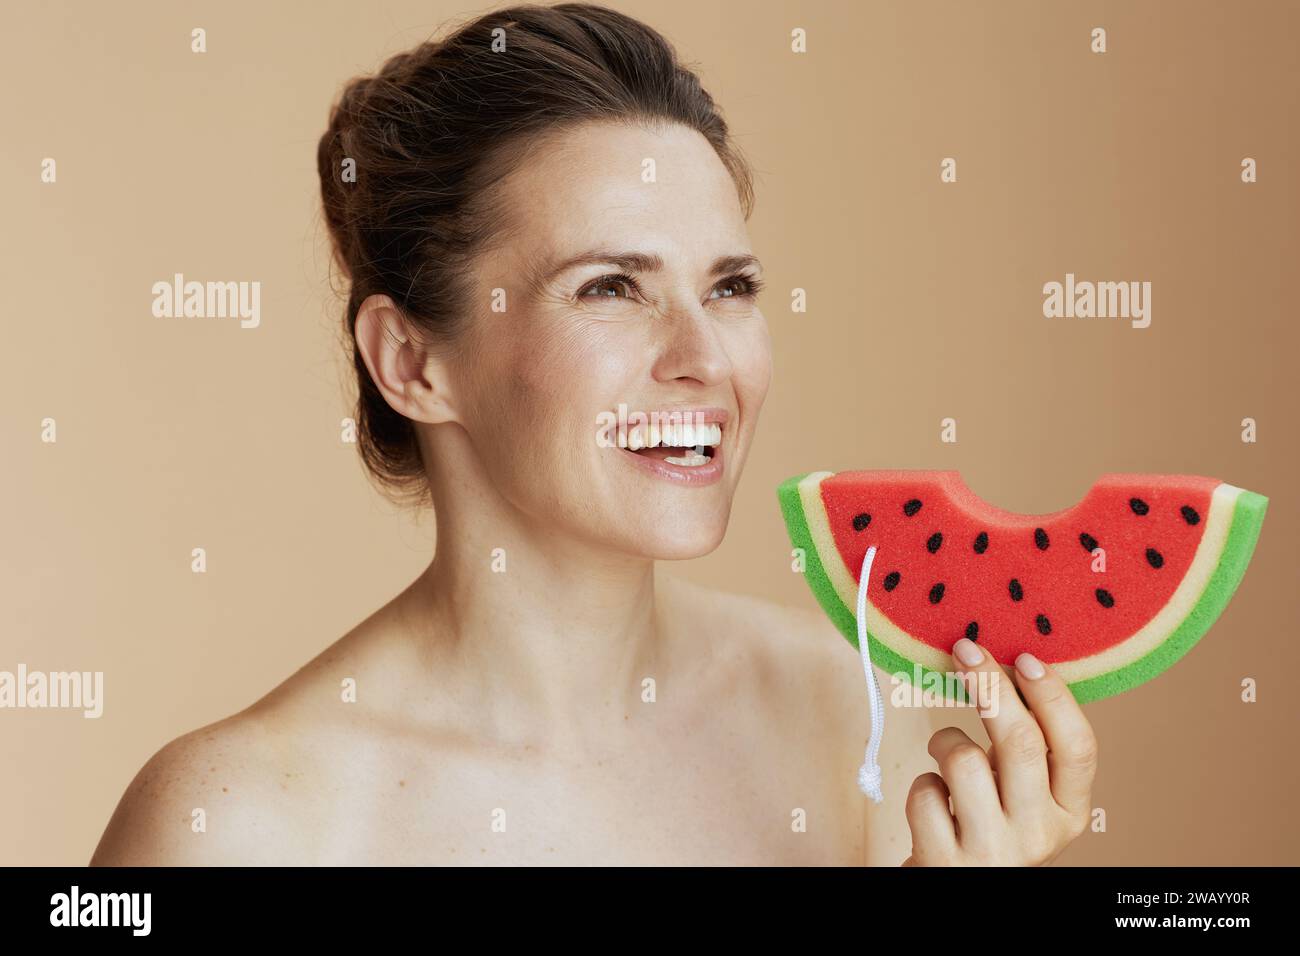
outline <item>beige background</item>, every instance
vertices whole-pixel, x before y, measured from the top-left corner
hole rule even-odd
[[[654,2],[614,3],[665,32],[700,70],[759,172],[752,236],[771,283],[764,305],[775,339],[777,374],[725,544],[713,555],[671,570],[709,584],[812,607],[805,585],[791,571],[773,488],[796,471],[869,467],[955,468],[996,505],[1029,512],[1067,507],[1106,470],[1207,473],[1272,497],[1253,567],[1219,625],[1177,668],[1129,695],[1088,706],[1103,748],[1094,802],[1108,812],[1108,832],[1084,836],[1062,859],[1079,864],[1297,863],[1297,651],[1295,294],[1300,128],[1299,4],[1285,3]],[[6,11],[0,58],[5,93],[3,167],[5,329],[0,669],[104,670],[107,713],[97,721],[62,711],[0,711],[0,863],[84,863],[130,776],[166,740],[246,706],[406,584],[432,553],[431,521],[403,515],[372,492],[338,426],[349,407],[336,331],[341,304],[329,294],[314,156],[329,102],[344,80],[479,8],[426,0],[400,3],[20,4]],[[1041,285],[1070,273],[1092,280],[1151,280],[1153,325],[1043,319]],[[150,285],[179,271],[189,278],[262,282],[262,325],[152,318]],[[1109,53],[1089,52],[1091,27],[1108,28]],[[1238,702],[1242,677],[1259,680],[1259,703]],[[958,444],[938,442],[942,417],[958,419]],[[941,185],[938,162],[956,157],[959,182]],[[1238,181],[1243,156],[1259,161],[1259,183]],[[794,26],[809,31],[807,55],[788,52]],[[192,547],[208,549],[208,574],[189,572]],[[788,311],[791,288],[808,289],[808,313]],[[207,28],[208,53],[188,51],[193,26]],[[1258,419],[1258,444],[1240,442],[1242,417]],[[58,184],[39,182],[42,158],[58,160]],[[44,417],[58,419],[58,444],[38,440]]]

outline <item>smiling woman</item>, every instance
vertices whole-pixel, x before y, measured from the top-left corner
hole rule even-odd
[[[322,197],[338,265],[351,282],[344,318],[357,379],[362,460],[387,492],[434,508],[438,545],[426,572],[370,617],[250,708],[172,742],[152,758],[125,794],[95,854],[95,863],[900,863],[908,851],[902,812],[870,821],[853,782],[868,717],[854,662],[825,618],[655,577],[655,561],[701,557],[719,546],[771,377],[770,337],[757,301],[764,279],[745,226],[753,200],[750,174],[712,100],[659,33],[604,7],[565,4],[499,10],[392,59],[375,75],[347,85],[318,147]],[[901,727],[891,765],[928,763],[920,738]],[[625,418],[613,442],[597,435],[611,414]]]

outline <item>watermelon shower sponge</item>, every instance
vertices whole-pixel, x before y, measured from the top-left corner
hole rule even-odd
[[[875,547],[866,590],[869,654],[879,667],[915,680],[951,670],[950,652],[957,639],[971,637],[1005,666],[1026,650],[1055,668],[1081,703],[1114,695],[1156,677],[1189,650],[1224,610],[1249,564],[1267,506],[1267,498],[1212,478],[1179,475],[1111,474],[1102,476],[1077,505],[1049,515],[1022,515],[996,508],[974,495],[956,472],[888,470],[806,474],[785,481],[777,490],[791,542],[806,553],[805,578],[825,611],[853,646],[859,647],[856,605],[861,570],[869,548]]]

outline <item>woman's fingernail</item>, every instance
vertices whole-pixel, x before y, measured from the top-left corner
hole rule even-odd
[[[953,653],[962,664],[973,667],[981,663],[984,659],[983,652],[974,642],[966,638],[962,638],[955,643]]]
[[[1029,679],[1038,679],[1044,676],[1045,672],[1044,666],[1038,659],[1028,652],[1024,652],[1016,658],[1015,665],[1018,672],[1023,676]]]

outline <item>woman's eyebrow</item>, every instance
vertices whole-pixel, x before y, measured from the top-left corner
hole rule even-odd
[[[596,249],[585,252],[562,261],[539,276],[533,288],[541,289],[568,270],[584,265],[607,264],[628,272],[657,272],[664,268],[664,260],[658,254],[633,251],[612,251]],[[710,267],[709,275],[718,275],[732,273],[751,265],[761,267],[759,260],[750,253],[719,256]]]

